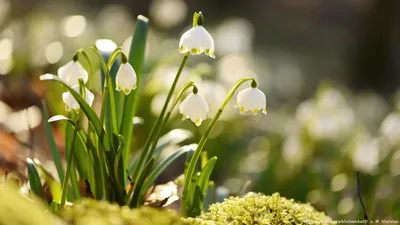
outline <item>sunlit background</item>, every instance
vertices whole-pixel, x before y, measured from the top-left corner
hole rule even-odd
[[[231,103],[224,112],[222,121],[218,123],[206,148],[209,156],[218,155],[218,161],[213,176],[218,192],[239,195],[248,191],[271,193],[280,192],[283,196],[310,203],[335,219],[362,219],[362,211],[357,197],[356,170],[361,171],[362,191],[371,219],[400,218],[400,92],[396,92],[400,82],[400,0],[350,0],[334,1],[312,0],[295,1],[291,0],[272,1],[262,0],[245,1],[237,0],[224,1],[162,0],[68,1],[0,0],[0,165],[3,170],[14,171],[22,177],[26,175],[24,164],[26,156],[34,156],[46,162],[50,157],[42,122],[41,99],[47,100],[52,114],[65,114],[60,89],[40,82],[37,77],[46,72],[56,73],[58,68],[69,61],[78,48],[88,48],[95,43],[99,49],[110,52],[120,45],[127,55],[136,16],[142,14],[149,17],[151,26],[146,50],[144,82],[141,92],[138,116],[144,119],[144,123],[135,129],[134,151],[142,146],[154,120],[160,111],[181,59],[178,49],[179,36],[191,26],[192,13],[201,9],[205,17],[205,25],[215,40],[215,61],[205,56],[190,57],[177,88],[189,80],[194,80],[210,106],[210,118],[214,115],[231,85],[238,79],[245,76],[255,76],[267,97],[268,116],[240,116]],[[197,141],[206,128],[208,120],[199,128],[186,121],[182,121],[177,112],[168,128],[183,128],[194,132],[193,141]],[[164,183],[179,176],[183,167],[182,163],[173,167],[163,178]],[[53,128],[58,146],[63,150],[63,128],[55,124]],[[97,105],[101,102],[100,79],[97,80]],[[95,76],[100,77],[99,66],[94,66]],[[26,148],[30,141],[34,149]],[[31,138],[29,130],[34,130]]]

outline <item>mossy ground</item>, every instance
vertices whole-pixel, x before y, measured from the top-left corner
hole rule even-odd
[[[296,203],[293,199],[287,199],[276,193],[270,196],[263,195],[263,194],[250,193],[242,198],[234,197],[227,199],[224,202],[211,205],[208,212],[203,214],[196,218],[190,218],[185,220],[193,224],[206,225],[218,224],[231,225],[285,225],[308,224],[328,224],[331,219],[322,212],[319,212],[309,204]]]

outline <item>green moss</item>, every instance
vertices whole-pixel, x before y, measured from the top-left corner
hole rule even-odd
[[[30,199],[26,197],[21,195],[18,191],[17,187],[6,186],[0,184],[0,225],[48,225],[55,224],[56,219],[48,212],[46,212],[46,207],[41,200],[36,198]]]
[[[112,225],[116,224],[135,225],[184,225],[188,223],[181,220],[179,216],[172,212],[165,210],[160,210],[148,207],[143,207],[136,209],[131,209],[125,206],[121,207],[115,204],[111,204],[107,202],[91,200],[87,199],[71,207],[66,207],[60,214],[61,217],[71,225]]]
[[[322,212],[319,212],[309,204],[296,203],[293,199],[287,199],[276,193],[270,196],[266,196],[262,194],[250,193],[242,198],[234,197],[227,199],[224,202],[211,205],[208,212],[203,214],[196,218],[189,218],[185,220],[193,224],[206,225],[217,224],[242,225],[240,224],[251,225],[284,225],[307,224],[328,224],[331,219]]]

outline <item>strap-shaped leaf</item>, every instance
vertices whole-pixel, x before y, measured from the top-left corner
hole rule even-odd
[[[125,139],[125,146],[123,154],[125,168],[127,167],[128,163],[131,141],[132,137],[133,125],[132,121],[135,115],[136,107],[138,100],[138,91],[141,86],[142,71],[144,59],[146,42],[148,29],[148,25],[149,21],[146,17],[139,15],[136,22],[135,29],[133,35],[129,54],[128,61],[133,67],[137,75],[137,89],[124,98],[124,102],[122,118],[121,122],[120,133]]]
[[[135,181],[136,183],[135,187],[133,191],[134,191],[132,198],[129,205],[131,206],[129,207],[138,207],[140,203],[139,204],[139,199],[142,187],[143,187],[145,179],[150,172],[152,168],[155,161],[155,160],[153,157],[145,166],[137,181]]]
[[[199,177],[197,185],[199,186],[204,197],[205,195],[208,187],[209,181],[210,176],[213,170],[217,160],[217,157],[212,157],[214,158],[209,159],[206,164],[203,168]]]
[[[61,184],[52,176],[50,172],[49,172],[44,168],[42,164],[38,159],[34,159],[35,166],[37,167],[40,172],[41,175],[49,186],[52,195],[52,199],[56,201],[56,202],[60,202],[61,200],[62,191]]]
[[[27,164],[29,180],[30,188],[32,192],[44,200],[45,200],[45,196],[40,179],[39,175],[37,171],[33,161],[29,158],[27,158]]]
[[[203,206],[204,196],[206,195],[209,184],[209,179],[214,167],[217,160],[217,157],[212,157],[214,158],[209,159],[203,168],[200,174],[197,179],[197,182],[191,182],[190,185],[190,190],[194,190],[193,195],[190,191],[189,195],[190,200],[189,209],[187,210],[188,214],[188,216],[193,217],[200,215],[202,208],[203,210]]]
[[[142,193],[143,194],[147,189],[151,187],[151,186],[162,172],[170,165],[182,155],[188,152],[193,151],[197,148],[197,144],[190,144],[192,145],[187,145],[182,147],[168,157],[158,164],[150,174],[143,186]]]
[[[79,94],[65,83],[57,76],[50,74],[45,74],[40,76],[40,80],[45,81],[55,81],[63,85],[71,94],[76,100],[92,125],[97,135],[100,139],[101,142],[105,148],[106,151],[109,151],[111,147],[110,144],[107,134],[102,136],[102,132],[106,133],[105,132],[99,119],[96,114],[93,110]]]
[[[158,142],[157,147],[154,152],[153,155],[154,158],[157,158],[158,156],[162,151],[163,150],[169,146],[180,143],[192,137],[194,135],[189,130],[181,129],[175,129],[162,136]],[[128,171],[129,173],[133,173],[133,172],[138,161],[138,155],[132,161],[129,166]]]
[[[124,177],[123,179],[125,173],[122,162],[122,156],[124,145],[124,139],[122,135],[119,135],[119,145],[114,161],[114,171],[118,187],[118,189],[122,190],[123,189],[124,179]]]
[[[49,145],[51,155],[57,171],[60,180],[64,180],[64,172],[61,159],[61,156],[54,139],[53,133],[51,127],[49,123],[50,122],[49,115],[46,104],[43,100],[42,108],[43,106],[43,114],[44,126],[48,143]]]

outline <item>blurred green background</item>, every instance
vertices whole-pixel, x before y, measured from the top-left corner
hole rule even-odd
[[[29,155],[45,160],[50,158],[41,119],[40,102],[42,98],[48,99],[52,114],[65,114],[60,88],[38,82],[38,76],[46,72],[56,73],[58,68],[68,62],[77,48],[88,48],[94,43],[106,50],[121,44],[127,52],[137,15],[142,14],[149,17],[151,26],[146,53],[144,83],[141,89],[138,116],[144,119],[145,123],[135,129],[134,151],[142,146],[155,118],[160,110],[181,59],[178,49],[179,36],[190,26],[193,12],[201,10],[205,17],[205,26],[214,37],[216,60],[203,56],[190,57],[179,85],[189,80],[195,80],[210,106],[210,117],[216,112],[230,85],[243,76],[255,76],[267,97],[268,116],[241,116],[233,107],[233,102],[218,124],[205,148],[210,156],[217,155],[218,161],[213,176],[220,193],[240,194],[247,191],[263,192],[267,194],[278,192],[283,196],[309,202],[335,219],[362,219],[362,213],[356,190],[356,171],[360,169],[363,195],[371,219],[400,219],[400,96],[397,91],[400,81],[400,0],[342,0],[338,1],[318,0],[249,0],[214,0],[160,0],[70,1],[0,0],[0,166],[2,170],[17,171],[24,177],[23,161]],[[193,141],[198,141],[209,121],[199,128],[186,121],[182,121],[177,112],[168,127],[188,129],[194,133]],[[182,173],[183,160],[164,176],[160,183],[173,179]],[[62,128],[55,125],[54,130],[59,147],[63,146]],[[34,149],[28,149],[22,143],[34,140]],[[34,138],[29,140],[29,126],[34,128]],[[100,70],[95,66],[95,76],[100,77]],[[99,92],[96,97],[98,107],[101,97]]]

